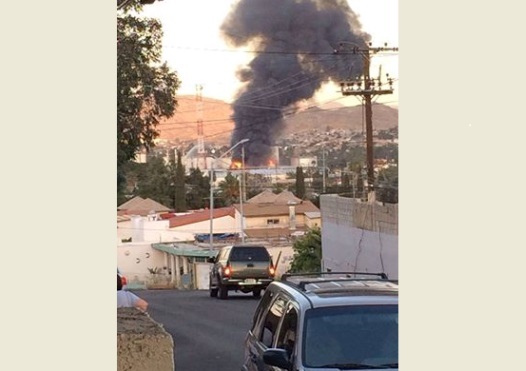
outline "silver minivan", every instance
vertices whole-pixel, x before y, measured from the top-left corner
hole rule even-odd
[[[375,370],[379,369],[398,370],[398,284],[388,280],[384,274],[377,274],[347,272],[309,273],[297,275],[284,274],[281,281],[275,281],[269,285],[255,312],[252,325],[245,340],[243,371],[269,370],[320,371],[352,370],[363,369]]]

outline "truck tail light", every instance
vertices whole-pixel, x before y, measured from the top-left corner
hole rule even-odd
[[[230,277],[232,273],[232,268],[230,266],[226,266],[223,271],[224,276]]]
[[[269,269],[269,274],[272,276],[276,275],[275,274],[275,268],[272,266],[270,266]]]

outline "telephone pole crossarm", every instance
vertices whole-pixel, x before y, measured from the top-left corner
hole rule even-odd
[[[372,110],[372,100],[373,96],[393,94],[393,80],[387,73],[387,84],[383,83],[380,76],[376,79],[370,77],[370,73],[371,55],[381,52],[398,52],[398,48],[385,47],[371,47],[370,43],[365,49],[354,43],[348,42],[341,42],[338,49],[334,51],[334,54],[340,54],[344,55],[353,54],[361,55],[363,63],[363,76],[357,79],[344,81],[340,82],[341,91],[343,96],[359,96],[363,98],[365,109],[366,147],[368,188],[370,192],[374,190],[374,179],[375,181],[374,168],[373,137]],[[347,45],[353,46],[348,50],[344,50]]]

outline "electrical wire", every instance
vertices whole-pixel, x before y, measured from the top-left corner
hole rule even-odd
[[[341,99],[348,98],[344,96],[338,97],[317,105],[311,106],[303,110],[284,114],[283,118],[291,117],[292,116],[302,114],[312,114],[307,110],[315,108],[319,108],[325,104],[331,103]],[[176,127],[164,128],[160,131],[165,131],[178,130],[186,128],[193,128],[195,124],[195,121],[189,121],[185,122],[181,122],[170,124],[162,124],[165,125],[177,125]],[[236,117],[232,116],[232,117],[223,119],[209,120],[203,120],[202,122],[205,124],[213,124],[218,122],[222,122],[235,121]],[[205,136],[203,137],[211,137],[231,132],[232,132],[236,129],[229,129],[229,130],[214,134]],[[340,107],[327,109],[324,111],[330,111],[343,109]],[[255,127],[259,124],[250,124],[245,127],[250,128],[253,126]],[[362,124],[364,121],[363,103],[362,105]],[[187,126],[178,126],[182,124],[190,124]],[[396,103],[399,101],[393,101],[390,103]],[[378,105],[381,103],[374,103],[373,105]],[[346,113],[340,113],[343,115]]]
[[[347,56],[354,55],[360,55],[350,52],[345,52],[335,53],[336,47],[333,51],[327,52],[314,52],[292,51],[277,51],[257,50],[235,49],[206,48],[201,48],[182,46],[172,45],[168,44],[163,46],[163,48],[170,49],[176,49],[199,52],[211,52],[234,53],[261,54],[286,55],[311,55],[328,56],[343,55]],[[393,55],[398,55],[398,51],[377,51],[370,56]]]

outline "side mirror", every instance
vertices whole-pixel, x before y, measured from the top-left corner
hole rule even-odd
[[[289,355],[286,350],[277,348],[270,348],[265,350],[263,354],[263,360],[265,364],[278,367],[283,369],[290,370],[292,366],[291,362],[289,360]]]
[[[210,263],[215,263],[215,257],[209,257],[208,259],[207,257],[207,262]]]

